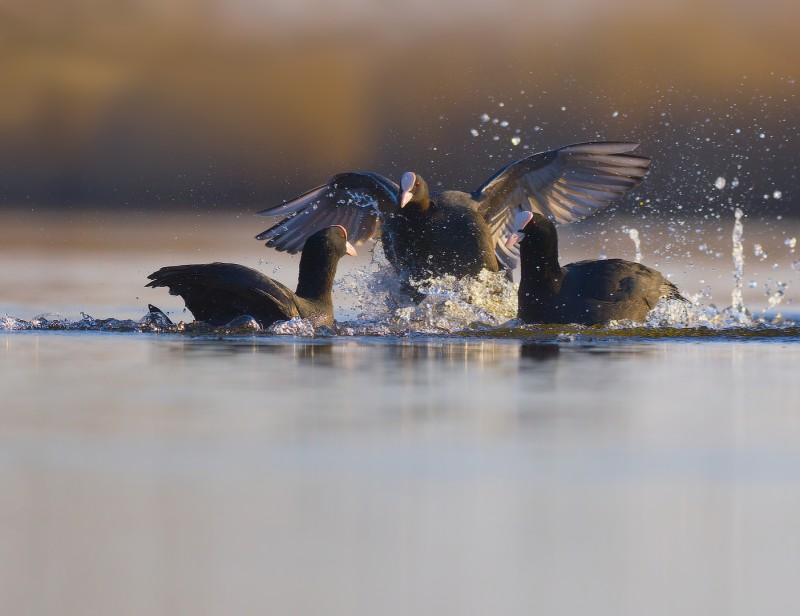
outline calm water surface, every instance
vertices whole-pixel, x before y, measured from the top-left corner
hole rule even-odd
[[[585,335],[558,342],[439,338],[296,338],[271,336],[207,337],[167,334],[59,332],[13,332],[0,335],[0,487],[0,598],[12,614],[410,614],[587,614],[795,614],[800,607],[797,573],[800,568],[800,346],[794,329],[784,336],[762,339],[613,340]]]

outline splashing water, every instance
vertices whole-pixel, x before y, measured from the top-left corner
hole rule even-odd
[[[747,327],[782,326],[793,325],[779,314],[767,323],[764,315],[784,300],[788,283],[776,281],[774,291],[770,284],[765,284],[765,294],[767,298],[767,307],[762,312],[760,318],[753,318],[744,303],[743,296],[744,262],[743,221],[743,211],[737,207],[732,235],[732,250],[734,282],[731,298],[731,306],[720,310],[713,303],[705,304],[700,300],[711,296],[704,293],[687,296],[688,303],[671,300],[661,300],[654,310],[649,314],[646,323],[646,327],[696,328],[700,327],[718,330]]]
[[[268,327],[266,331],[273,334],[303,337],[315,337],[315,327],[310,321],[297,317],[286,321],[279,321]]]
[[[627,234],[634,243],[635,251],[634,261],[638,263],[642,262],[643,258],[641,250],[641,244],[639,234],[637,229],[631,228],[623,227],[622,231]]]
[[[763,312],[763,314],[779,305],[784,299],[789,283],[780,281],[775,281],[776,288],[773,292],[769,283],[765,283],[765,292],[767,299],[768,306]]]
[[[713,304],[704,304],[700,301],[704,294],[697,294],[686,297],[687,302],[662,299],[650,313],[645,322],[645,327],[654,329],[665,328],[688,329],[704,328],[715,330],[723,330],[753,326],[755,324],[745,312],[744,316],[747,320],[743,321],[743,314],[728,308],[720,310]]]
[[[732,252],[734,268],[733,272],[734,278],[734,285],[731,298],[731,310],[734,315],[739,315],[739,323],[744,324],[749,323],[749,318],[744,307],[743,296],[744,255],[743,238],[743,224],[742,222],[743,212],[739,207],[735,211],[735,220],[732,235],[732,243],[733,247]]]
[[[337,335],[348,336],[405,336],[438,334],[485,335],[496,337],[518,337],[548,327],[535,325],[523,326],[515,320],[517,309],[517,286],[508,280],[504,274],[484,271],[476,277],[445,276],[413,282],[410,289],[417,294],[417,301],[413,301],[384,255],[378,243],[372,251],[372,259],[366,267],[344,276],[336,285],[338,292],[351,296],[357,311],[356,320],[337,323],[333,328],[314,328],[311,323],[299,318],[277,323],[263,330],[252,317],[244,315],[218,328],[201,322],[173,323],[163,312],[153,307],[141,320],[96,319],[83,313],[79,320],[72,321],[50,314],[40,315],[28,321],[8,316],[0,317],[0,331],[37,330],[105,331],[143,333],[187,333],[195,335],[276,335],[306,337]],[[711,302],[710,288],[695,295],[684,294],[689,301],[661,300],[643,325],[621,321],[607,324],[606,331],[638,330],[677,330],[702,328],[716,330],[793,325],[780,316],[767,322],[765,314],[785,300],[788,283],[771,279],[765,286],[767,307],[759,317],[752,317],[744,304],[742,290],[744,275],[743,211],[737,208],[732,235],[732,249],[734,282],[730,308],[719,309]],[[622,227],[634,243],[637,262],[642,260],[640,239],[637,229]],[[794,237],[785,245],[795,247]]]
[[[58,318],[58,315],[48,314],[39,315],[28,321],[6,315],[0,319],[0,330],[7,331],[97,331],[120,332],[152,332],[169,331],[169,326],[163,325],[159,319],[151,312],[138,321],[126,319],[121,320],[112,318],[104,319],[96,319],[87,314],[81,313],[81,319],[74,321]],[[176,326],[172,326],[172,331],[176,331]]]
[[[399,280],[389,264],[379,243],[373,248],[371,261],[365,268],[361,268],[343,277],[335,283],[337,291],[352,297],[358,313],[356,318],[360,321],[388,322],[392,317],[396,309],[409,303],[403,303],[404,297]]]
[[[515,317],[517,310],[517,286],[507,280],[504,273],[482,270],[477,277],[464,277],[460,279],[449,275],[421,281],[412,285],[425,297],[419,304],[398,309],[394,315],[397,322],[408,328],[424,333],[446,332],[451,333],[469,328],[497,326]]]
[[[370,264],[344,277],[337,284],[337,289],[355,299],[358,322],[347,322],[348,333],[361,330],[364,325],[397,335],[406,335],[410,333],[451,333],[475,326],[496,326],[515,317],[517,308],[517,287],[502,274],[483,270],[477,277],[457,278],[453,276],[443,276],[412,282],[411,286],[423,297],[417,304],[405,292],[398,277],[386,259],[380,246],[376,246]]]

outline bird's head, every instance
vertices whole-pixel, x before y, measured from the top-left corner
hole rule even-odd
[[[530,241],[541,242],[553,236],[555,232],[555,228],[554,223],[547,217],[537,212],[523,211],[514,216],[513,231],[505,243],[506,247],[511,247],[526,240]]]
[[[399,205],[402,208],[411,203],[418,204],[425,210],[429,202],[429,193],[428,186],[421,176],[413,172],[406,172],[401,176],[400,188]]]
[[[332,254],[339,258],[345,255],[357,256],[356,250],[348,240],[348,235],[345,227],[339,225],[335,225],[316,232],[310,236],[306,241],[303,250],[305,252],[318,252]]]

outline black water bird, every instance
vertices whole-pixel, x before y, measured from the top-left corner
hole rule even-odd
[[[572,323],[589,325],[615,320],[643,321],[661,298],[684,300],[676,286],[657,271],[638,263],[620,259],[588,260],[561,266],[558,259],[558,241],[556,227],[549,218],[538,213],[522,212],[515,217],[515,230],[507,241],[508,245],[519,245],[521,274],[518,295],[518,318],[527,323]]]
[[[356,251],[347,239],[347,233],[343,226],[335,225],[313,233],[305,242],[300,260],[297,290],[293,292],[282,284],[250,268],[231,263],[167,266],[149,275],[150,282],[146,287],[167,287],[172,295],[180,295],[196,319],[221,327],[242,315],[250,315],[264,328],[275,322],[298,317],[309,320],[316,326],[333,326],[332,289],[338,262],[345,254],[356,256]]]
[[[638,185],[648,173],[650,158],[629,154],[639,145],[633,143],[601,142],[575,144],[551,151],[535,154],[508,165],[471,193],[452,190],[431,193],[426,182],[417,173],[407,172],[402,175],[400,186],[379,174],[363,172],[344,173],[333,176],[328,182],[280,205],[263,210],[258,214],[284,218],[256,237],[268,246],[293,253],[300,249],[306,237],[318,229],[331,224],[341,224],[347,228],[355,245],[380,235],[387,259],[396,270],[412,280],[448,274],[457,276],[476,275],[482,270],[514,269],[518,256],[517,248],[504,243],[516,214],[525,210],[550,215],[560,225],[588,216]]]

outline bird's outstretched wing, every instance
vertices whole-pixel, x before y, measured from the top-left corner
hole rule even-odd
[[[146,287],[167,287],[171,295],[181,296],[196,319],[216,325],[224,325],[239,316],[249,315],[266,325],[278,320],[287,320],[300,315],[295,300],[295,294],[282,284],[256,271],[237,264],[221,263],[170,266],[164,267],[148,276],[151,281]]]
[[[491,229],[498,260],[509,268],[516,267],[519,247],[505,248],[505,239],[515,230],[511,229],[515,215],[521,211],[535,211],[550,217],[558,224],[568,224],[592,214],[635,187],[647,176],[651,158],[630,154],[639,144],[620,142],[590,142],[570,145],[551,151],[538,153],[512,163],[499,171],[471,195],[479,204],[478,209]]]
[[[284,217],[277,224],[255,237],[260,240],[266,240],[266,246],[294,254],[300,250],[308,237],[318,230],[334,225],[343,225],[352,244],[360,244],[379,235],[380,215],[399,211],[398,202],[399,186],[379,174],[364,172],[352,172],[334,175],[327,183],[279,205],[260,211],[258,215]]]

